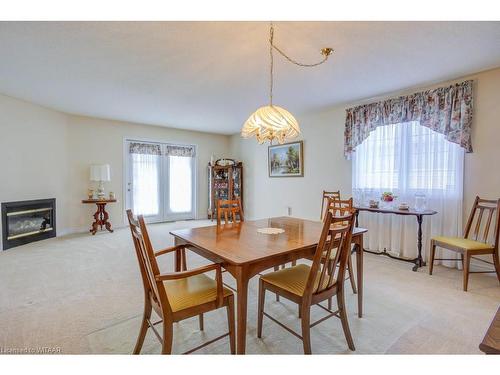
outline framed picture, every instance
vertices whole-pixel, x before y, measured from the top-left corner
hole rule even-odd
[[[303,158],[303,141],[299,141],[278,145],[272,145],[268,147],[268,165],[269,177],[303,177],[304,173]]]

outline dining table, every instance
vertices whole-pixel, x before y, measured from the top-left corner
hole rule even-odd
[[[218,263],[233,276],[236,282],[237,300],[236,316],[237,320],[237,354],[244,354],[246,350],[248,284],[251,278],[268,269],[301,259],[311,259],[316,249],[323,226],[323,222],[290,217],[275,217],[264,219],[219,225],[175,230],[170,232],[177,246],[182,244],[199,255],[213,262]],[[363,228],[354,228],[352,238],[356,255],[358,293],[357,297],[358,309],[358,316],[362,318],[363,278],[363,234],[368,230]],[[180,271],[183,257],[182,250],[178,250],[175,254],[175,270]],[[273,228],[273,230],[262,233],[267,228]],[[278,231],[282,233],[269,234]]]

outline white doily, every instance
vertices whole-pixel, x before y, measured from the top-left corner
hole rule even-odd
[[[277,228],[270,227],[266,228],[261,228],[257,229],[257,232],[264,234],[279,234],[284,232],[284,230],[280,228]]]

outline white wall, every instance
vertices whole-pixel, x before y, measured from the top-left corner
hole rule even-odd
[[[244,162],[245,170],[245,208],[247,216],[254,218],[278,215],[286,215],[286,206],[292,207],[292,215],[308,218],[318,218],[321,204],[321,190],[339,190],[345,195],[351,195],[351,163],[345,160],[343,154],[345,109],[351,106],[395,96],[446,85],[468,79],[474,79],[474,114],[472,138],[474,152],[465,156],[464,185],[464,220],[466,219],[476,194],[483,197],[500,198],[500,174],[498,166],[500,162],[500,69],[495,69],[451,81],[389,94],[373,99],[338,106],[312,114],[296,114],[301,127],[304,144],[304,155],[305,173],[304,177],[286,178],[269,178],[267,170],[267,145],[258,145],[254,139],[244,140],[237,134],[231,137],[231,153]]]
[[[197,148],[197,218],[205,218],[207,214],[207,165],[212,153],[217,157],[229,157],[229,136],[182,130],[69,115],[16,99],[0,95],[0,202],[56,197],[57,203],[57,227],[59,235],[89,230],[95,205],[82,205],[81,200],[85,198],[89,187],[94,187],[89,180],[89,165],[100,163],[108,163],[111,167],[112,181],[106,184],[106,192],[115,191],[118,203],[108,205],[112,226],[124,226],[123,167],[123,142],[125,138],[133,138],[196,144]]]
[[[125,199],[123,195],[123,143],[125,138],[155,140],[169,142],[189,143],[197,145],[197,218],[207,218],[208,198],[207,166],[212,152],[218,157],[228,157],[229,143],[229,136],[197,132],[154,126],[148,126],[130,123],[75,116],[69,116],[69,161],[71,168],[69,176],[71,197],[70,202],[70,208],[72,213],[70,223],[72,231],[78,231],[89,225],[90,216],[95,210],[95,206],[80,204],[81,199],[86,195],[88,187],[93,185],[89,180],[89,165],[94,164],[110,164],[111,170],[111,181],[105,184],[106,192],[114,191],[119,202],[115,204],[109,204],[107,208],[110,214],[113,225],[124,225],[123,215]]]
[[[46,198],[56,198],[57,212],[57,227],[64,231],[65,225],[69,219],[69,213],[66,208],[69,202],[68,187],[68,174],[69,168],[67,158],[68,143],[67,120],[66,115],[25,102],[5,96],[0,95],[0,202],[16,201]]]

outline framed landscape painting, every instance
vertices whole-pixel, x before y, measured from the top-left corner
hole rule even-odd
[[[269,177],[303,177],[304,173],[303,158],[303,141],[289,143],[278,145],[271,145],[268,149],[268,165]]]

